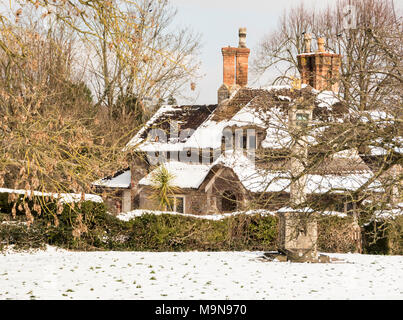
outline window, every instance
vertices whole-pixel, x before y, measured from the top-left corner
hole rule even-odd
[[[296,118],[297,121],[307,121],[308,119],[308,115],[304,113],[297,113]]]
[[[137,209],[140,208],[140,195],[138,194],[134,197],[133,202],[133,209]]]
[[[338,212],[342,212],[347,214],[350,213],[350,214],[354,213],[355,208],[355,204],[354,202],[345,200],[346,201],[336,203],[335,208],[336,211]]]
[[[247,147],[247,137],[245,134],[242,138],[242,145],[243,149],[247,149],[248,145]]]
[[[184,213],[184,197],[176,197],[175,200],[175,211],[180,213]]]
[[[337,202],[335,205],[335,211],[339,212],[343,212],[345,211],[344,207],[344,205],[345,207],[344,202]]]
[[[298,126],[301,127],[306,128],[308,123],[309,118],[308,114],[304,113],[297,113],[296,116],[296,121]]]
[[[183,196],[171,196],[173,197],[169,197],[171,208],[167,208],[168,211],[171,211],[181,213],[185,213],[185,197]]]
[[[351,202],[347,202],[346,205],[346,211],[347,215],[349,212],[350,214],[354,213],[354,211],[355,203],[354,203],[350,201]]]

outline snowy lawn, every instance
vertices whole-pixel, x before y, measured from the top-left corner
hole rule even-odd
[[[344,259],[344,261],[330,264],[296,264],[277,262],[265,262],[259,259],[261,252],[197,252],[175,253],[127,252],[71,252],[50,247],[45,251],[0,254],[0,299],[236,299],[403,299],[403,256],[379,256],[351,254],[330,254],[330,256]]]

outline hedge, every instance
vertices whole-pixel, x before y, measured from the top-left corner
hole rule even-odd
[[[363,232],[363,240],[364,248],[363,253],[378,254],[386,254],[403,255],[403,216],[399,216],[394,220],[384,220],[372,221],[364,225]]]
[[[238,215],[227,217],[222,220],[210,220],[178,215],[162,214],[163,215],[145,214],[128,221],[122,221],[109,214],[104,204],[91,202],[83,202],[80,207],[73,208],[66,204],[60,214],[56,214],[56,203],[52,202],[46,203],[48,210],[40,215],[34,212],[34,223],[29,227],[23,224],[25,214],[17,210],[17,218],[10,224],[12,207],[7,200],[9,195],[0,193],[0,246],[14,244],[18,248],[39,247],[47,244],[75,250],[120,250],[143,251],[211,251],[254,250],[261,251],[277,249],[278,220],[276,216],[248,215]],[[318,219],[318,250],[325,252],[354,252],[356,248],[351,236],[351,219],[334,216],[326,216]],[[383,251],[368,241],[364,241],[365,246],[364,253],[400,253],[402,246],[396,240],[392,241],[388,238],[387,244],[393,247],[393,251],[389,250]],[[53,222],[56,215],[58,220],[58,227]],[[28,205],[32,206],[32,200]]]

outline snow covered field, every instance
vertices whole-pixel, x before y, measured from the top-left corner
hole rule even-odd
[[[0,254],[0,299],[187,299],[403,299],[403,256],[377,256],[350,254],[330,254],[330,256],[345,259],[331,264],[296,264],[276,262],[266,262],[259,259],[261,252],[219,252],[215,253],[203,252],[172,253],[130,252],[70,252],[50,247],[45,251]]]

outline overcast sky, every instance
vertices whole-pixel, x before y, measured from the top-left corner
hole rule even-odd
[[[201,34],[202,38],[201,62],[202,60],[201,74],[205,75],[202,80],[197,81],[197,95],[193,93],[194,103],[209,104],[217,103],[217,90],[222,83],[222,61],[221,48],[229,45],[234,46],[238,46],[238,27],[247,27],[247,45],[251,50],[251,59],[258,44],[264,35],[273,30],[277,25],[279,16],[289,7],[297,5],[303,1],[306,6],[322,7],[335,0],[170,0],[172,4],[178,8],[178,13],[175,23],[181,26],[186,26]],[[186,102],[178,99],[180,104]]]

